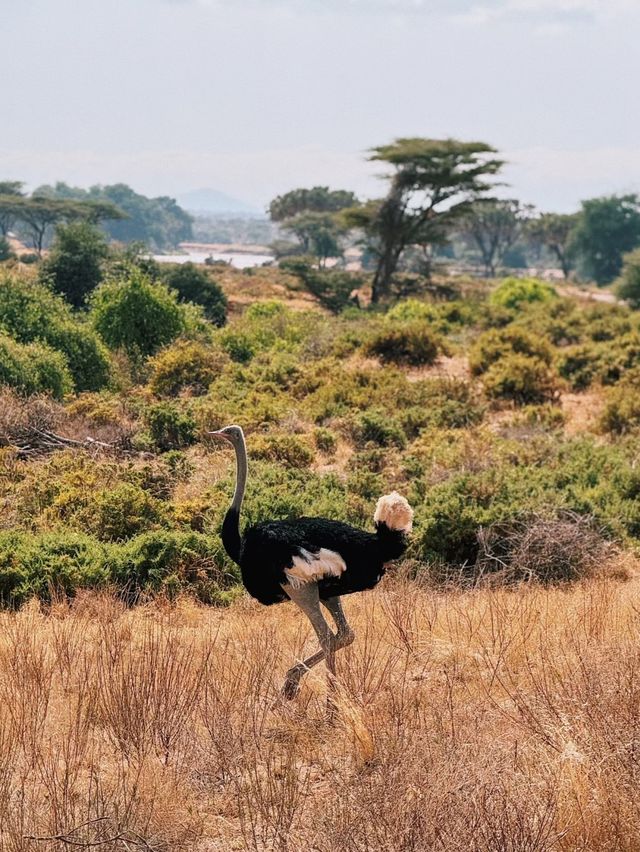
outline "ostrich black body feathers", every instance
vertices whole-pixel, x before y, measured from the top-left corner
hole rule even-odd
[[[243,582],[249,593],[263,604],[269,605],[289,600],[281,586],[289,582],[284,570],[292,568],[295,559],[304,559],[310,555],[316,555],[323,549],[339,555],[346,567],[339,576],[325,576],[318,581],[320,599],[325,599],[374,588],[385,573],[385,563],[401,556],[408,544],[405,532],[389,528],[384,522],[376,523],[376,533],[367,532],[341,522],[324,518],[304,517],[296,520],[263,522],[248,528],[241,539],[238,527],[239,515],[232,507],[227,514],[223,523],[222,536],[223,544],[230,557],[240,566]]]

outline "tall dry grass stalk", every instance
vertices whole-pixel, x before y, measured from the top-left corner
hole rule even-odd
[[[265,610],[243,599],[228,610],[205,609],[188,600],[127,610],[112,599],[86,596],[43,613],[35,604],[16,614],[0,614],[0,850],[10,852],[69,850],[303,850],[361,852],[380,850],[635,850],[640,848],[640,582],[589,581],[567,588],[528,587],[437,593],[403,580],[387,580],[379,590],[345,603],[358,636],[354,645],[338,655],[337,717],[327,722],[325,673],[319,666],[306,677],[299,700],[285,704],[277,698],[285,669],[315,646],[306,620],[290,605]]]

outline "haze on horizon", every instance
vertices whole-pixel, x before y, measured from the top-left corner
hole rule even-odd
[[[207,186],[263,208],[271,197],[294,187],[326,184],[368,196],[378,195],[380,166],[365,162],[366,149],[400,136],[453,137],[491,142],[511,162],[503,177],[512,185],[502,192],[545,209],[570,211],[581,199],[606,193],[640,191],[640,117],[633,94],[640,75],[640,2],[636,0],[223,0],[114,0],[110,5],[93,0],[0,0],[4,34],[0,74],[5,81],[0,142],[0,179],[24,179],[30,188],[60,179],[79,186],[122,181],[149,195],[177,195]]]

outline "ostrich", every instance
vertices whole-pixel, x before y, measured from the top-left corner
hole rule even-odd
[[[402,555],[407,545],[407,535],[411,531],[413,512],[405,498],[395,492],[379,498],[374,515],[375,533],[367,532],[341,522],[324,518],[304,517],[294,520],[266,521],[247,528],[241,536],[239,524],[240,511],[246,487],[248,468],[245,438],[242,428],[234,424],[209,434],[225,439],[234,446],[236,457],[236,483],[233,498],[222,525],[222,541],[227,554],[240,567],[243,582],[250,595],[266,606],[292,600],[310,620],[320,644],[320,650],[288,670],[281,693],[290,700],[298,693],[302,675],[324,659],[332,682],[335,675],[335,652],[354,642],[354,633],[347,622],[341,603],[341,596],[374,588],[384,575],[386,563]],[[335,635],[322,615],[321,604],[327,609],[336,626]]]

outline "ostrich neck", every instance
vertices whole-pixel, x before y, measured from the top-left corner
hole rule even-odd
[[[242,437],[239,443],[235,445],[236,459],[236,482],[235,489],[231,505],[231,509],[239,515],[245,493],[246,487],[248,468],[247,452],[244,437]]]

